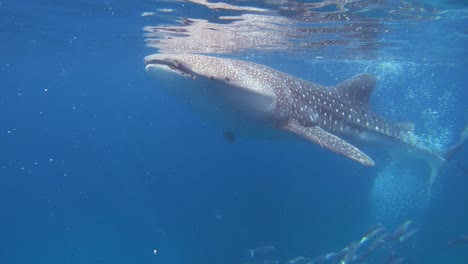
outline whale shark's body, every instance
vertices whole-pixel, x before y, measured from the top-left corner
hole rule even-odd
[[[184,97],[186,102],[199,109],[230,131],[236,132],[245,130],[266,133],[289,132],[367,166],[374,166],[374,162],[370,157],[346,140],[365,139],[384,139],[399,142],[435,160],[432,164],[443,163],[444,157],[413,144],[411,126],[389,122],[369,109],[368,101],[377,79],[369,74],[361,74],[330,88],[301,79],[260,64],[239,60],[192,54],[153,54],[145,58],[146,69],[173,92],[179,96]]]

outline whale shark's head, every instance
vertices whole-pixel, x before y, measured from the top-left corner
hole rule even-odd
[[[225,111],[255,118],[268,119],[276,118],[275,112],[277,107],[277,92],[271,84],[268,72],[263,69],[259,69],[260,65],[244,61],[209,56],[189,54],[155,54],[145,57],[146,70],[157,79],[158,83],[197,108],[202,108],[209,111]]]

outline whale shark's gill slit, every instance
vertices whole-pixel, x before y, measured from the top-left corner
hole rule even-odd
[[[193,71],[180,62],[176,60],[175,61],[172,66],[176,70],[180,72],[184,75],[186,75],[193,79],[195,79],[195,75]],[[170,65],[169,67],[171,67]]]

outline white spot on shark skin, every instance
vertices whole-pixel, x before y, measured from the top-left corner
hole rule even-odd
[[[312,123],[315,123],[315,119],[313,115],[310,115],[309,118]]]

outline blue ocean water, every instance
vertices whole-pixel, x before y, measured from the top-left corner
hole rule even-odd
[[[432,189],[431,196],[427,197],[427,169],[394,162],[379,148],[361,146],[380,163],[374,168],[367,168],[303,141],[284,141],[240,136],[234,144],[225,143],[222,130],[183,105],[145,72],[144,56],[157,52],[156,47],[148,47],[146,26],[175,25],[184,17],[203,19],[217,23],[220,15],[237,15],[237,10],[221,10],[182,1],[2,0],[0,4],[0,78],[0,263],[218,263],[285,263],[299,256],[313,258],[329,252],[337,252],[360,237],[373,226],[381,222],[390,232],[410,218],[419,231],[413,239],[398,245],[386,246],[361,263],[385,263],[388,255],[397,254],[408,263],[468,263],[468,243],[450,247],[446,242],[468,234],[468,200],[467,149],[463,149],[443,168]],[[419,135],[435,149],[444,149],[454,142],[467,122],[467,30],[468,13],[466,2],[404,2],[388,1],[388,5],[397,9],[413,3],[432,11],[426,20],[404,18],[379,20],[371,27],[384,27],[366,46],[355,54],[339,45],[329,52],[321,47],[296,53],[283,49],[254,48],[231,54],[232,57],[254,61],[324,85],[333,85],[361,72],[376,74],[379,79],[371,101],[371,108],[391,120],[414,122]],[[274,10],[282,1],[228,1],[233,4]],[[265,259],[252,257],[250,250],[272,245],[276,250],[265,253]],[[395,34],[380,34],[387,29]],[[380,16],[378,7],[372,17]],[[147,16],[142,12],[154,12]]]

